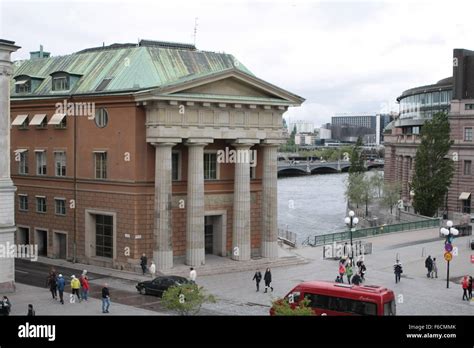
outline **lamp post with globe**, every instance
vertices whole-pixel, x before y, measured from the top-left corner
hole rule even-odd
[[[459,235],[459,231],[455,228],[451,226],[453,226],[453,222],[449,219],[446,224],[448,228],[444,228],[444,227],[440,229],[440,233],[445,236],[446,236],[445,245],[445,252],[444,257],[447,262],[447,288],[449,288],[449,278],[450,262],[452,259],[452,253],[451,253],[453,249],[452,242],[455,236]]]
[[[355,215],[354,211],[350,210],[348,214],[349,216],[344,219],[346,220],[344,220],[346,224],[350,229],[350,236],[351,254],[350,258],[351,260],[351,264],[353,264],[353,244],[352,233],[359,221],[359,220]]]

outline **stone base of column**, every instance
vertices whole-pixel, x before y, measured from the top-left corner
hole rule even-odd
[[[155,263],[157,271],[166,270],[170,270],[173,266],[173,251],[153,251],[153,259]]]
[[[193,266],[200,266],[205,264],[205,250],[204,248],[200,248],[198,249],[187,249],[186,254],[186,265]]]
[[[273,259],[277,259],[278,257],[278,246],[276,241],[268,242],[262,241],[262,246],[261,244],[262,252],[262,257]]]
[[[14,281],[10,281],[8,282],[0,283],[0,293],[4,294],[5,293],[14,293],[16,290]]]
[[[251,259],[251,250],[250,245],[243,245],[239,246],[235,246],[231,251],[231,257],[233,260],[240,261],[247,261]]]

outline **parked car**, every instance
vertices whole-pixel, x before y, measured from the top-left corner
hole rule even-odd
[[[173,286],[181,285],[189,283],[189,280],[183,277],[177,276],[161,276],[149,281],[139,282],[136,286],[139,293],[146,295],[152,295],[156,296],[161,297],[165,291],[169,288]]]

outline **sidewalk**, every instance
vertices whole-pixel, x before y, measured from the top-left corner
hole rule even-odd
[[[102,314],[101,300],[91,298],[87,301],[72,303],[70,303],[70,293],[64,292],[64,298],[65,304],[61,305],[58,301],[52,299],[51,294],[47,289],[40,288],[23,284],[16,283],[16,292],[8,295],[12,305],[11,315],[26,316],[28,309],[28,304],[33,304],[37,316],[46,315],[62,316],[71,315],[101,315],[105,316],[116,315],[166,315],[166,314],[116,303],[115,304],[112,296],[111,305],[109,309],[110,313],[106,314]]]

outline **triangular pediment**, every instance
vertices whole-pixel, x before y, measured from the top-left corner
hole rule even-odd
[[[136,94],[137,100],[145,100],[147,95],[178,97],[183,97],[219,100],[240,100],[243,102],[263,102],[267,101],[273,103],[291,105],[300,105],[305,100],[298,96],[271,84],[252,75],[243,72],[237,69],[228,69],[228,70],[196,77],[186,77],[177,81],[172,84],[142,93]]]

